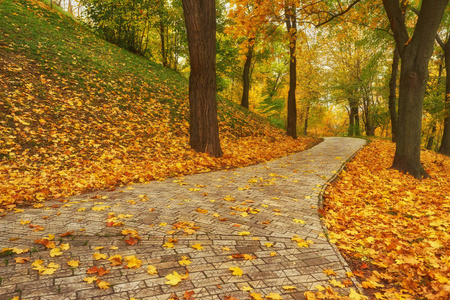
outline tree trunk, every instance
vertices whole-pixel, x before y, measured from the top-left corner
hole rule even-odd
[[[349,121],[348,136],[350,137],[354,136],[354,120],[353,111],[350,107],[349,114]]]
[[[397,134],[396,135],[397,123],[397,116],[396,101],[397,97],[396,93],[397,87],[397,77],[400,57],[398,51],[397,47],[395,47],[393,55],[393,59],[391,72],[391,76],[389,82],[389,109],[391,122],[392,142],[396,142]]]
[[[445,104],[445,108],[444,129],[441,144],[439,150],[440,153],[450,156],[450,41],[447,39],[444,50],[445,59],[446,77],[446,85]]]
[[[290,74],[289,90],[288,94],[287,107],[287,135],[295,139],[297,138],[297,119],[296,96],[296,41],[297,37],[296,8],[294,4],[290,4],[292,5],[286,8],[286,23],[289,36],[290,54],[289,70]]]
[[[189,80],[190,125],[190,146],[196,151],[201,152],[205,152],[215,157],[221,157],[223,154],[220,145],[217,115],[216,90],[216,75],[215,70],[216,60],[216,19],[215,0],[182,0],[183,9],[186,26],[191,70]]]
[[[161,45],[161,49],[162,63],[164,67],[167,67],[167,56],[165,44],[165,28],[163,20],[161,19],[159,23],[160,39]]]
[[[425,63],[425,69],[418,67],[408,53],[403,56],[402,60],[400,80],[399,109],[398,107],[397,144],[393,165],[393,168],[409,173],[417,178],[428,177],[420,162],[420,148],[422,121],[422,111],[423,101],[428,75],[427,67],[428,62]]]
[[[253,45],[250,45],[252,43],[253,39],[252,38],[248,39],[249,45],[248,51],[246,55],[246,59],[244,67],[243,76],[243,93],[241,102],[241,106],[247,109],[249,109],[249,100],[250,80],[250,71],[251,63],[253,55]]]
[[[420,162],[420,150],[423,100],[425,92],[428,75],[428,63],[433,51],[434,42],[440,22],[447,4],[449,0],[423,0],[412,38],[409,38],[408,32],[402,12],[398,0],[383,0],[383,4],[389,19],[401,60],[397,133],[397,145],[392,168],[408,173],[416,178],[429,177]]]
[[[303,131],[304,136],[307,136],[308,134],[308,124],[309,116],[310,104],[311,106],[310,101],[307,101],[305,112],[304,129],[304,133]]]
[[[427,142],[426,149],[431,150],[434,143],[434,139],[437,128],[436,127],[436,123],[433,122],[432,126],[431,127],[431,132]]]
[[[349,117],[350,119],[348,132],[348,136],[358,136],[360,135],[360,131],[359,126],[360,128],[359,117],[359,107],[358,101],[353,99],[349,99],[350,112]]]

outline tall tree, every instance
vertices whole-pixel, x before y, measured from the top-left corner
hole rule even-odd
[[[433,45],[444,11],[449,0],[423,0],[414,31],[414,33],[410,39],[408,32],[404,16],[401,9],[401,1],[397,0],[383,0],[383,4],[389,19],[401,60],[397,133],[397,145],[392,168],[408,173],[417,178],[429,177],[420,162],[420,151],[422,116],[422,109],[428,74],[428,63],[433,51]]]
[[[215,56],[216,54],[216,19],[215,0],[182,0],[187,33],[191,72],[189,78],[190,127],[190,145],[195,151],[207,153],[215,157],[219,157],[223,155],[220,145],[217,115],[216,90]]]
[[[249,38],[249,42],[248,50],[246,54],[246,58],[244,66],[243,77],[243,93],[241,101],[241,106],[247,109],[249,109],[249,103],[250,81],[250,71],[253,55],[253,49],[254,47],[253,42],[253,38]]]
[[[396,143],[397,137],[397,107],[396,103],[397,97],[397,77],[400,58],[396,46],[393,52],[393,58],[392,62],[390,78],[389,83],[389,108],[391,124],[392,141]]]
[[[285,8],[285,21],[288,32],[290,53],[289,60],[289,72],[290,76],[288,97],[287,104],[287,134],[288,135],[295,139],[297,138],[297,109],[296,102],[297,66],[296,50],[297,40],[297,9],[295,1],[288,1],[288,2]]]
[[[444,53],[444,57],[446,73],[446,80],[445,99],[444,114],[445,112],[444,119],[444,129],[441,144],[439,150],[440,153],[450,156],[450,32],[447,32],[446,42],[442,40],[438,34],[437,40],[442,49]]]

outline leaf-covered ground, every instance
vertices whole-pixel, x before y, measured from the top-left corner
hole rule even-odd
[[[144,182],[173,176],[253,164],[303,150],[318,142],[312,138],[293,140],[261,118],[226,100],[219,100],[219,121],[224,158],[216,159],[193,152],[188,145],[188,118],[187,79],[175,72],[167,70],[139,56],[130,53],[98,38],[87,29],[61,13],[56,13],[40,1],[30,0],[0,0],[0,15],[0,207],[12,209],[15,205],[68,196],[95,188],[106,188],[131,182]]]
[[[348,165],[338,180],[327,190],[325,202],[325,222],[330,231],[329,237],[345,255],[360,267],[352,273],[360,278],[363,288],[373,295],[372,299],[448,299],[450,295],[450,159],[429,151],[422,151],[422,163],[432,179],[418,180],[390,168],[395,150],[395,145],[389,141],[376,140],[363,149]]]

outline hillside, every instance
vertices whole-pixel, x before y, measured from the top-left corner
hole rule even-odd
[[[38,0],[0,0],[0,206],[9,210],[20,204],[31,204],[49,199],[70,196],[90,189],[109,188],[122,184],[164,179],[168,177],[253,164],[303,150],[317,142],[313,137],[293,140],[261,118],[226,100],[219,100],[219,123],[224,157],[217,159],[193,152],[188,145],[188,117],[187,80],[180,75],[98,38],[83,26],[63,14],[54,11]]]

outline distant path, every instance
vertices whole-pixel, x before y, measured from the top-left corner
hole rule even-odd
[[[243,286],[252,287],[254,292],[264,295],[277,292],[285,299],[304,299],[303,293],[319,284],[327,286],[330,279],[342,280],[349,269],[336,250],[325,238],[317,210],[318,196],[322,187],[341,167],[343,163],[366,143],[362,139],[330,137],[311,149],[263,164],[231,170],[199,174],[141,185],[133,185],[108,192],[104,191],[72,197],[68,203],[47,202],[45,206],[60,205],[49,209],[27,209],[23,212],[8,214],[0,219],[0,248],[36,248],[31,253],[31,260],[23,264],[15,264],[14,257],[30,257],[30,253],[0,257],[0,299],[9,299],[20,294],[23,299],[155,299],[167,300],[173,292],[182,300],[185,291],[194,291],[193,298],[201,300],[222,299],[230,295],[240,300],[249,299],[249,293],[241,290]],[[133,255],[142,261],[142,267],[126,269],[122,265],[112,267],[110,273],[99,278],[112,284],[109,289],[100,289],[82,279],[96,274],[86,274],[86,268],[96,265],[111,269],[109,260],[95,260],[92,255],[97,252],[111,256],[119,253],[123,257]],[[50,257],[48,248],[35,244],[34,240],[53,234],[58,248],[60,235],[69,231],[75,232],[61,239],[71,247],[62,256]],[[41,258],[45,267],[50,261],[60,265],[53,275],[39,275],[30,264]],[[135,229],[141,238],[137,245],[127,245],[120,232],[124,229]],[[174,271],[184,275],[189,269],[189,278],[174,286],[167,285],[164,277]],[[190,235],[183,235],[184,227],[173,233],[172,225],[180,221],[194,222],[198,229],[194,228]],[[116,220],[125,224],[117,227],[107,227],[108,212],[124,218]],[[313,243],[308,247],[299,247],[292,239],[295,235]],[[33,231],[29,224],[21,225],[21,219],[43,227],[44,231]],[[243,276],[233,276],[228,268],[238,266],[243,270]],[[237,253],[255,256],[251,260],[228,258]],[[159,275],[149,275],[146,270],[149,263],[157,268]],[[67,260],[80,260],[80,266],[72,270],[67,264]],[[161,246],[172,238],[177,238],[173,248],[167,249]],[[177,263],[185,255],[192,263],[186,267]],[[323,269],[333,269],[338,277],[329,277],[323,273]],[[201,243],[203,250],[195,250],[190,246]],[[296,286],[294,290],[284,290],[281,286]],[[248,231],[250,235],[238,235]]]

